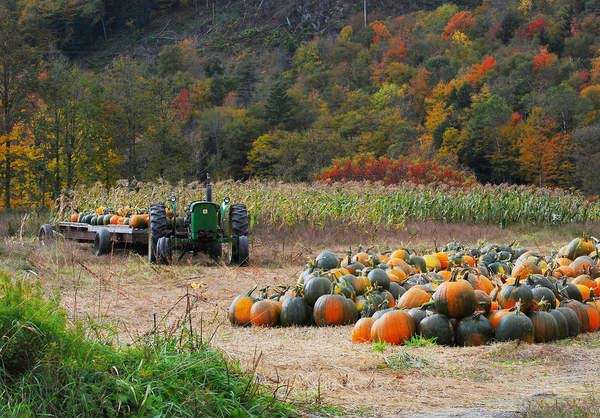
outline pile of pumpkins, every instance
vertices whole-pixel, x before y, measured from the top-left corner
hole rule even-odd
[[[135,213],[129,207],[120,208],[116,211],[102,207],[97,207],[94,212],[84,212],[80,213],[76,211],[71,214],[69,218],[69,222],[83,223],[91,225],[127,225],[133,228],[147,228],[149,224],[149,213],[142,211],[138,211],[141,213]]]
[[[546,256],[512,245],[487,245],[477,248],[467,248],[457,243],[450,243],[441,250],[421,256],[406,248],[383,252],[360,251],[340,257],[330,251],[325,251],[309,263],[293,287],[263,288],[260,296],[254,297],[254,290],[235,298],[229,309],[229,321],[239,326],[299,326],[306,325],[329,326],[354,324],[350,338],[355,342],[381,341],[391,344],[401,344],[416,335],[435,340],[440,345],[477,346],[493,341],[517,340],[530,343],[541,343],[575,336],[580,333],[600,330],[600,297],[600,266],[598,262],[599,245],[596,239],[583,236],[576,238],[553,254]]]

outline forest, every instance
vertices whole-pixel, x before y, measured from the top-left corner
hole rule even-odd
[[[289,182],[359,179],[460,184],[503,183],[579,189],[588,194],[599,194],[600,185],[596,180],[600,149],[600,0],[421,1],[287,1],[141,0],[122,2],[111,0],[1,0],[0,5],[0,209],[46,206],[75,187],[99,182],[110,187],[120,179],[139,180],[193,181],[208,172],[216,179],[274,179]]]

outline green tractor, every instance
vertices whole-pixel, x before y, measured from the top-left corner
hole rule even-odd
[[[172,264],[174,251],[179,251],[182,256],[187,253],[205,253],[216,260],[220,260],[222,256],[222,244],[228,244],[230,248],[229,253],[229,263],[243,266],[248,264],[249,258],[249,244],[248,240],[249,226],[248,210],[244,204],[231,204],[230,199],[226,197],[220,205],[212,201],[212,185],[207,175],[205,200],[192,202],[189,206],[183,219],[177,217],[177,202],[175,197],[171,197],[170,208],[173,214],[171,222],[167,215],[167,207],[163,204],[152,204],[149,209],[150,221],[149,256],[151,260],[163,264]]]

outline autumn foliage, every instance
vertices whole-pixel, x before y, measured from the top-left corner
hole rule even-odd
[[[483,77],[496,66],[496,61],[494,57],[490,56],[486,56],[481,63],[473,65],[471,69],[465,77],[467,81],[474,85],[480,82]]]
[[[543,18],[538,18],[533,21],[526,26],[524,30],[524,33],[526,37],[531,38],[537,34],[543,32],[546,26],[546,20]]]
[[[532,61],[532,64],[534,72],[538,72],[553,65],[557,61],[557,57],[554,53],[550,53],[544,46],[537,55],[535,55]]]
[[[358,181],[380,181],[386,184],[395,184],[407,181],[416,184],[425,184],[438,183],[455,186],[462,186],[474,184],[475,180],[470,174],[441,164],[435,161],[428,160],[424,161],[418,161],[407,158],[391,159],[385,156],[378,158],[370,155],[358,155],[352,158],[346,158],[335,160],[332,165],[317,176],[318,180],[335,182]]]
[[[372,41],[373,44],[379,44],[383,39],[387,39],[391,36],[389,30],[384,22],[377,20],[379,21],[372,22],[370,26],[373,32],[373,36]]]
[[[443,39],[449,39],[453,33],[460,31],[464,33],[465,32],[472,27],[475,21],[473,16],[470,11],[460,11],[451,18],[446,25],[442,34]]]

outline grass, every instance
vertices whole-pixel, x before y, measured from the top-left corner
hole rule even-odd
[[[429,365],[429,361],[423,358],[414,355],[404,350],[397,350],[391,354],[384,357],[385,364],[390,368],[397,371],[404,370],[418,369],[422,369]]]
[[[409,340],[405,342],[405,346],[410,348],[411,347],[429,347],[436,346],[437,344],[437,339],[436,337],[426,338],[419,335],[413,335]]]
[[[244,202],[248,206],[252,223],[278,229],[293,226],[309,226],[325,229],[335,224],[362,229],[375,227],[382,228],[401,229],[408,222],[436,221],[446,223],[463,223],[508,226],[513,224],[524,225],[557,225],[600,221],[600,202],[588,202],[584,196],[576,192],[521,186],[510,186],[476,185],[469,188],[440,188],[435,185],[423,186],[404,184],[393,186],[369,183],[345,183],[341,184],[307,183],[291,184],[252,181],[243,183],[228,181],[215,184],[215,200],[229,196],[233,202]],[[179,208],[185,208],[190,201],[203,198],[203,187],[199,182],[171,185],[165,182],[151,183],[138,183],[134,191],[123,185],[107,189],[100,185],[82,187],[76,190],[70,206],[81,211],[91,211],[99,206],[115,208],[129,206],[136,210],[143,211],[154,201],[166,201],[173,192],[179,198]],[[64,207],[59,209],[59,218],[65,219],[72,209]]]
[[[65,312],[58,306],[58,301],[45,299],[39,290],[23,280],[12,280],[3,275],[0,290],[0,417],[50,416],[196,416],[200,410],[204,416],[289,416],[296,413],[295,407],[280,400],[254,381],[253,376],[242,372],[239,366],[202,341],[202,337],[183,328],[168,332],[156,332],[126,347],[109,345],[87,337],[83,327],[69,327]]]
[[[600,409],[600,402],[597,398],[591,397],[592,398],[565,400],[547,400],[543,399],[534,401],[528,404],[525,410],[521,416],[524,418],[543,418],[551,416],[554,418],[568,418],[591,417],[598,416]]]

